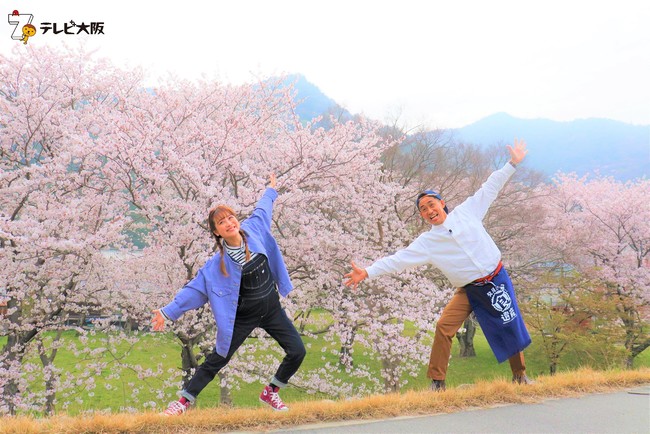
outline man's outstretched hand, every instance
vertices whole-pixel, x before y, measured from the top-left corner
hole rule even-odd
[[[352,286],[355,290],[358,284],[366,278],[368,277],[368,273],[365,269],[357,267],[355,263],[351,260],[352,271],[344,275],[345,278],[349,278],[344,283],[347,287]]]

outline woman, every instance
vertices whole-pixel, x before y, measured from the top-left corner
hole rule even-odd
[[[230,360],[234,353],[255,328],[260,327],[278,342],[286,354],[275,375],[261,393],[260,400],[275,410],[289,410],[279,397],[279,388],[286,386],[303,361],[306,351],[299,334],[281,306],[278,293],[286,297],[293,288],[279,248],[271,233],[273,201],[277,198],[275,175],[270,175],[270,183],[250,217],[240,223],[230,207],[221,204],[210,210],[208,220],[211,231],[217,242],[218,251],[199,271],[196,277],[182,288],[171,303],[158,310],[154,310],[153,327],[155,331],[164,330],[165,319],[175,321],[186,311],[199,308],[209,301],[217,324],[217,337],[215,350],[199,367],[178,401],[172,402],[163,414],[170,415],[181,415],[192,405],[201,391]]]

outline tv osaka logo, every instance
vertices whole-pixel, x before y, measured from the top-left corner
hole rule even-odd
[[[40,33],[43,35],[47,34],[54,35],[64,34],[65,35],[76,35],[84,33],[88,35],[104,34],[104,22],[91,22],[87,24],[84,22],[77,24],[72,19],[68,22],[62,23],[44,22],[40,23]],[[8,17],[9,24],[15,26],[11,38],[15,40],[22,41],[25,45],[30,38],[37,34],[37,28],[32,23],[34,16],[31,14],[22,14],[15,10]]]
[[[27,44],[28,39],[36,34],[36,28],[31,24],[33,19],[33,14],[21,14],[15,9],[8,17],[8,21],[10,25],[15,25],[14,30],[11,36],[12,39],[21,41],[25,44]]]

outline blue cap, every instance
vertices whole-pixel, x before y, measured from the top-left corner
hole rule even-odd
[[[433,197],[437,199],[442,201],[443,200],[439,193],[436,192],[432,190],[425,190],[418,194],[418,195],[416,199],[416,208],[420,209],[419,208],[419,203],[421,198],[429,196],[429,197]],[[449,213],[447,206],[445,205],[443,209],[448,215]]]

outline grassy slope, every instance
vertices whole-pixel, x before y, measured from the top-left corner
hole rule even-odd
[[[229,409],[195,409],[180,417],[169,418],[151,412],[134,414],[98,414],[77,417],[59,416],[47,419],[35,419],[27,417],[5,418],[0,425],[0,433],[82,433],[86,432],[175,433],[223,432],[237,430],[266,430],[317,422],[367,419],[461,411],[465,409],[503,404],[539,402],[543,399],[581,395],[588,393],[603,392],[650,383],[650,369],[643,368],[631,371],[596,371],[588,369],[561,373],[553,377],[541,376],[535,385],[529,386],[514,385],[510,382],[502,380],[482,381],[470,386],[451,389],[441,393],[434,393],[427,390],[415,390],[404,393],[371,396],[352,400],[302,402],[293,404],[290,412],[275,412],[266,408],[253,409],[249,408]]]

